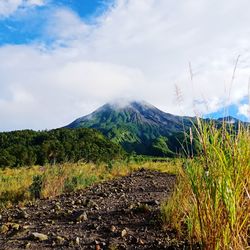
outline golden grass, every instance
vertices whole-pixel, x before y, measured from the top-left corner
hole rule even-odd
[[[141,168],[161,171],[171,173],[177,173],[178,166],[180,166],[179,161],[161,162],[152,162],[148,161],[141,163],[132,163],[116,162],[110,165],[103,164],[97,165],[89,163],[80,163],[74,164],[70,163],[59,165],[48,165],[44,167],[36,166],[25,168],[7,168],[3,170],[0,170],[0,207],[10,206],[15,203],[19,203],[28,201],[34,199],[34,196],[31,191],[31,185],[33,185],[35,189],[39,189],[37,184],[34,185],[34,177],[36,176],[40,177],[42,181],[41,190],[38,190],[41,198],[47,198],[54,197],[63,193],[64,192],[73,191],[77,189],[85,188],[94,183],[126,175]]]

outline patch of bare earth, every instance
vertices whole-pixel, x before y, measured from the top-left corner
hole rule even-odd
[[[168,233],[162,229],[162,224],[160,220],[160,203],[166,199],[171,193],[175,184],[176,179],[174,175],[141,169],[141,171],[135,172],[128,176],[119,178],[114,180],[95,185],[87,189],[65,194],[53,199],[40,200],[22,208],[17,207],[4,211],[1,216],[0,249],[94,249],[99,250],[102,249],[188,249],[184,242],[177,241],[174,234]]]

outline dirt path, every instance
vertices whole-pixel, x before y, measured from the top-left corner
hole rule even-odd
[[[134,173],[129,176],[120,178],[93,186],[85,190],[81,190],[73,193],[63,195],[52,200],[41,200],[22,209],[17,207],[8,211],[3,213],[0,223],[1,228],[0,241],[0,249],[94,249],[98,250],[103,249],[188,249],[183,246],[177,245],[173,235],[169,235],[162,230],[159,215],[160,202],[167,198],[171,192],[175,183],[175,176],[154,171],[142,170]]]

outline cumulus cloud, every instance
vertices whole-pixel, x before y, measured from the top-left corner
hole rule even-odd
[[[0,100],[1,130],[23,128],[27,127],[38,129],[58,127],[66,124],[78,117],[92,111],[100,105],[115,98],[143,99],[170,113],[186,115],[203,114],[216,111],[225,105],[238,104],[247,93],[247,84],[250,72],[250,27],[246,24],[250,23],[250,16],[248,12],[250,5],[249,0],[229,1],[202,0],[198,2],[194,0],[187,1],[145,0],[117,0],[115,5],[90,24],[85,23],[77,14],[65,8],[55,10],[49,15],[43,36],[53,41],[51,48],[41,42],[31,45],[7,46],[0,48],[0,57],[5,63],[0,65]],[[233,79],[232,78],[236,61],[238,54],[240,56]],[[179,89],[179,97],[176,96],[176,88]]]
[[[26,4],[31,5],[39,6],[43,6],[45,4],[44,0],[26,0]]]
[[[59,8],[52,13],[51,13],[50,17],[45,28],[45,36],[49,36],[50,38],[51,39],[56,40],[56,43],[61,45],[63,44],[67,46],[70,42],[75,41],[79,41],[84,40],[89,33],[90,31],[90,27],[83,22],[76,14],[68,9]]]
[[[248,104],[242,104],[244,105],[240,105],[238,109],[238,114],[241,115],[245,116],[249,121],[250,119],[250,105]]]
[[[45,4],[44,1],[45,0],[1,0],[0,3],[0,18],[4,18],[9,16],[18,10],[18,8],[25,8],[33,6],[41,6]]]

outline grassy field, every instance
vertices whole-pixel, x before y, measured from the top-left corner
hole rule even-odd
[[[186,160],[183,168],[178,176],[178,183],[175,191],[171,199],[162,206],[162,211],[165,227],[174,229],[178,232],[180,237],[188,235],[189,241],[193,243],[199,242],[203,249],[249,249],[250,238],[250,133],[249,128],[244,128],[240,125],[237,130],[231,128],[225,124],[219,129],[212,124],[202,124],[198,121],[196,132],[198,136],[201,149],[201,153],[197,159],[192,159]]]
[[[64,192],[68,192],[87,187],[94,183],[126,175],[133,171],[137,170],[143,167],[147,169],[157,170],[170,173],[178,173],[181,165],[180,160],[173,160],[166,162],[156,162],[139,160],[139,162],[123,163],[125,162],[116,162],[112,164],[100,164],[100,165],[81,163],[76,164],[50,165],[44,167],[36,166],[28,168],[7,168],[3,170],[0,170],[0,201],[1,207],[7,207],[17,203],[23,203],[38,198],[43,198],[54,197]]]

